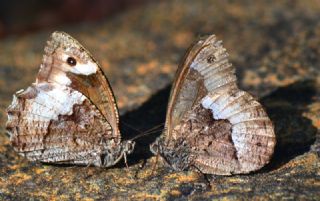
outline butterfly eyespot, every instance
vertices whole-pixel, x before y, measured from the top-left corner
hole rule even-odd
[[[208,64],[209,63],[213,63],[215,60],[216,59],[214,55],[210,55],[207,59]]]
[[[77,63],[76,59],[72,57],[68,57],[67,60],[68,65],[73,66],[75,66]]]

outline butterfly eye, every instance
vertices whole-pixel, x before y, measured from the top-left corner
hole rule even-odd
[[[67,59],[67,63],[71,66],[75,66],[77,64],[76,59],[72,57],[68,57]]]
[[[209,63],[213,63],[215,60],[215,56],[214,55],[210,55],[207,59],[208,64]]]

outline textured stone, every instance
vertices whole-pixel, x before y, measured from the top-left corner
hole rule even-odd
[[[137,143],[137,149],[129,158],[129,170],[122,164],[110,169],[88,167],[48,165],[30,162],[20,157],[14,152],[4,131],[4,124],[6,120],[5,109],[10,103],[13,92],[26,87],[35,79],[43,52],[44,43],[52,30],[21,37],[13,37],[0,41],[0,107],[1,111],[0,158],[0,200],[24,200],[29,197],[38,200],[103,200],[108,199],[123,200],[178,200],[247,199],[263,199],[318,200],[320,196],[320,162],[319,158],[320,100],[320,29],[319,16],[320,6],[318,1],[260,1],[256,3],[245,1],[197,1],[187,0],[154,2],[119,15],[110,20],[98,23],[67,27],[60,29],[71,34],[87,47],[101,64],[111,83],[122,115],[120,119],[124,138],[128,139],[143,131],[163,123],[171,81],[179,61],[189,45],[200,36],[213,33],[223,40],[232,62],[236,66],[241,88],[260,98],[275,125],[278,145],[271,163],[260,171],[252,174],[227,177],[222,176],[211,178],[211,188],[204,188],[202,184],[206,182],[203,175],[192,172],[173,172],[159,163],[153,175],[152,170],[155,159],[149,151],[149,145],[160,133],[140,138]]]

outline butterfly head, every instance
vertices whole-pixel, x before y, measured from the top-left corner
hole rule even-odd
[[[150,151],[154,154],[156,155],[160,153],[160,150],[159,149],[161,148],[162,142],[160,138],[157,138],[155,142],[150,145]]]
[[[184,170],[188,169],[191,163],[192,158],[190,154],[190,149],[188,146],[187,142],[182,139],[179,139],[175,144],[171,144],[170,146],[163,141],[164,139],[160,137],[161,138],[157,138],[155,142],[151,144],[150,149],[152,153],[158,156],[161,156],[164,162],[175,170],[181,171]],[[157,164],[157,160],[156,158],[156,162]],[[174,149],[172,147],[173,145]]]
[[[135,146],[135,142],[133,141],[127,140],[129,141],[125,141],[123,144],[123,152],[128,155],[129,153],[130,155],[133,151]]]
[[[76,40],[69,35],[63,32],[54,32],[52,35],[45,48],[45,53],[39,74],[38,75],[38,81],[50,81],[57,82],[64,85],[69,85],[72,81],[68,78],[68,74],[87,76],[94,74],[99,70],[99,66],[88,51]]]

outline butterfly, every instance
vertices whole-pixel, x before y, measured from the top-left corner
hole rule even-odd
[[[150,147],[151,151],[162,158],[165,162],[175,170],[186,170],[191,169],[199,171],[206,174],[225,175],[240,174],[248,173],[259,169],[266,165],[270,160],[273,154],[276,141],[273,125],[267,114],[259,102],[257,101],[248,93],[239,89],[236,82],[235,68],[229,63],[226,49],[222,46],[222,42],[217,40],[215,36],[212,35],[208,37],[200,40],[190,47],[176,73],[175,79],[172,87],[168,105],[164,132]]]
[[[44,50],[45,53],[35,82],[25,90],[20,90],[14,94],[12,104],[7,108],[8,120],[5,126],[14,150],[31,161],[39,161],[47,163],[87,165],[92,165],[100,167],[108,167],[114,165],[121,159],[133,151],[135,143],[132,141],[121,141],[121,137],[119,129],[119,118],[118,111],[114,96],[107,79],[99,65],[87,50],[77,41],[69,35],[63,32],[54,32],[47,44]]]

